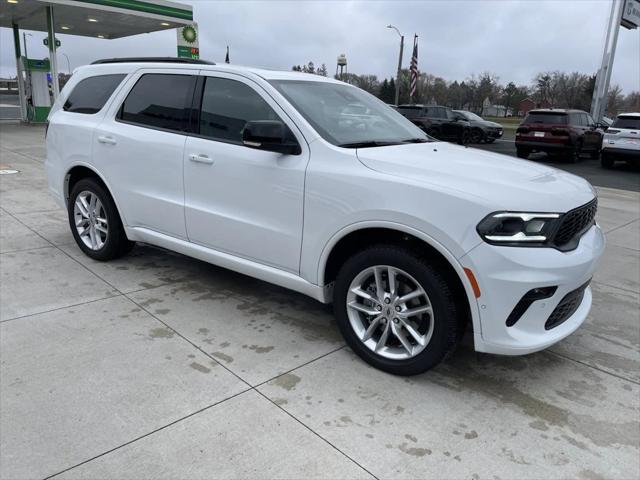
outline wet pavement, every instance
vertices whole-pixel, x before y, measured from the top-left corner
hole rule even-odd
[[[0,479],[43,478],[323,478],[521,478],[631,479],[640,477],[640,193],[600,187],[599,222],[607,233],[607,252],[593,281],[594,305],[589,319],[575,334],[546,351],[523,357],[505,357],[475,353],[465,341],[448,361],[427,374],[409,378],[396,377],[368,367],[344,345],[328,307],[296,293],[186,257],[146,245],[137,245],[128,257],[102,264],[85,257],[74,243],[64,213],[48,196],[43,166],[43,128],[0,124],[0,163],[21,171],[15,175],[0,175]]]

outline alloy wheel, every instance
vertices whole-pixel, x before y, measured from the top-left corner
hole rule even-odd
[[[395,360],[404,360],[414,357],[424,350],[431,340],[434,327],[434,315],[430,299],[420,284],[408,273],[398,268],[384,265],[377,265],[365,269],[354,278],[350,285],[346,300],[347,314],[352,328],[356,335],[365,346],[380,356]]]
[[[92,250],[100,250],[106,242],[108,237],[108,224],[105,210],[101,202],[95,193],[86,190],[79,193],[76,198],[74,206],[74,220],[76,229],[80,238],[85,245]]]

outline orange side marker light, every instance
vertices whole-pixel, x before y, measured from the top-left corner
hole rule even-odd
[[[468,278],[471,284],[475,297],[475,298],[479,298],[481,295],[480,289],[477,281],[473,273],[470,269],[465,267],[464,271]]]

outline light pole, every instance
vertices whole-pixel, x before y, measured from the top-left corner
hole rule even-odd
[[[392,25],[388,25],[387,28],[394,29],[400,37],[400,50],[399,54],[397,76],[396,81],[395,102],[396,107],[399,103],[400,79],[401,75],[402,61],[404,41],[404,37],[401,33],[398,28]]]
[[[71,74],[70,62],[69,58],[66,53],[63,53],[61,52],[64,57],[66,58],[68,66],[68,72],[70,76]]]
[[[32,36],[32,34],[30,33],[23,32],[23,39],[25,55],[25,58],[28,58],[27,46],[27,42],[26,37],[28,36]]]

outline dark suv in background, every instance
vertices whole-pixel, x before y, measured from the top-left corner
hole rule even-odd
[[[466,145],[470,142],[471,127],[470,123],[462,115],[455,113],[451,108],[440,106],[406,105],[399,105],[396,110],[431,136],[441,140],[456,142],[461,145]]]
[[[470,123],[471,129],[471,143],[483,143],[481,142],[491,143],[503,136],[503,127],[498,123],[486,120],[473,112],[462,110],[454,110],[454,113],[463,116]]]
[[[571,162],[577,162],[583,153],[589,153],[592,158],[599,158],[602,141],[603,131],[588,113],[580,110],[554,109],[539,109],[530,111],[516,131],[515,143],[518,157],[527,158],[531,152],[544,152],[548,154],[559,154],[567,156]]]

